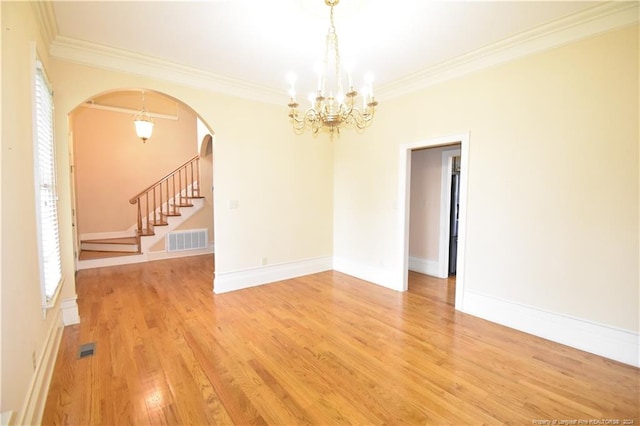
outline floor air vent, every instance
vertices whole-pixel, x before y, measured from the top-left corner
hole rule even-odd
[[[78,352],[78,357],[79,359],[89,357],[94,355],[95,351],[95,342],[92,342],[81,345]]]
[[[194,230],[175,231],[167,234],[166,239],[166,248],[168,252],[202,249],[207,248],[208,242],[208,234],[207,229],[196,229]]]

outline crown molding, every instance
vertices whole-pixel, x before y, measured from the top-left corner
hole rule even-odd
[[[31,3],[35,13],[39,28],[46,45],[50,45],[58,33],[57,22],[52,2],[50,1],[36,1]]]
[[[612,1],[602,3],[580,12],[537,27],[455,58],[427,68],[378,88],[376,98],[381,99],[389,99],[427,88],[433,85],[526,56],[548,50],[608,31],[638,23],[639,17],[639,1]]]
[[[389,99],[410,93],[449,80],[522,57],[557,47],[608,31],[637,23],[639,18],[639,1],[607,1],[583,11],[518,34],[469,53],[427,68],[385,85],[380,86],[377,90],[377,99]],[[58,35],[53,37],[57,32],[52,8],[48,2],[37,2],[36,9],[45,33],[52,38],[49,54],[55,58],[93,67],[163,80],[190,87],[209,90],[241,98],[273,104],[282,105],[286,99],[286,91],[258,85],[175,63],[123,50]]]
[[[63,36],[57,36],[50,45],[50,55],[55,58],[93,67],[163,80],[190,87],[209,90],[255,101],[281,104],[286,97],[284,90],[277,90],[239,80],[167,61],[127,51]]]

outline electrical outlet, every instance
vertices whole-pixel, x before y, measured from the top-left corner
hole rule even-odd
[[[36,352],[34,349],[32,353],[32,359],[33,369],[35,372],[36,368]]]
[[[267,259],[266,257],[262,257],[261,260],[261,265],[263,266],[267,264]]]

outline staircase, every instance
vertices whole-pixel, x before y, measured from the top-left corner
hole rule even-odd
[[[109,238],[85,240],[81,241],[81,248],[80,259],[85,260],[82,258],[98,258],[104,254],[109,254],[109,257],[116,255],[136,254],[140,253],[140,244],[139,237],[132,237]]]
[[[174,229],[188,217],[204,206],[199,184],[199,156],[197,155],[186,162],[131,198],[129,202],[137,207],[137,213],[136,224],[122,234],[126,235],[112,238],[89,239],[81,241],[78,269],[119,264],[140,262],[151,246],[162,239],[168,232]]]

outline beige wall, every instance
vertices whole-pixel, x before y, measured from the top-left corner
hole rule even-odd
[[[441,84],[412,94],[381,103],[374,125],[362,135],[352,134],[335,144],[334,233],[334,256],[380,271],[381,276],[400,269],[398,215],[399,145],[455,133],[470,132],[470,150],[468,161],[467,238],[465,273],[466,290],[545,310],[635,332],[639,331],[638,212],[638,26],[611,32]]]
[[[3,334],[2,325],[3,319],[1,313],[4,309],[2,293],[2,283],[4,275],[2,275],[2,266],[4,263],[4,259],[2,256],[3,251],[2,244],[0,244],[0,309],[3,309],[0,312],[0,381],[4,382],[4,378],[1,373],[4,368],[2,351],[3,343]],[[0,182],[0,223],[2,224],[0,227],[0,241],[3,241],[2,234],[2,230],[4,226],[4,222],[2,222],[3,210],[3,203],[2,198],[3,190]],[[4,140],[4,136],[2,122],[4,121],[3,106],[3,98],[0,102],[0,136],[1,140]],[[0,54],[0,84],[3,80],[3,69],[2,65],[4,61],[3,55]],[[2,168],[2,153],[4,150],[4,144],[0,143],[0,177],[2,177]],[[0,4],[0,28],[4,27],[4,20],[2,19],[3,9]],[[3,31],[0,29],[0,46],[4,52],[4,45],[2,45],[2,35]],[[0,384],[0,401],[2,400],[2,396],[3,390]],[[0,414],[4,409],[1,403],[0,403]],[[4,88],[0,85],[0,88],[4,94]]]
[[[35,377],[31,354],[35,351],[37,360],[43,355],[47,338],[59,327],[60,301],[75,296],[70,190],[68,153],[66,149],[66,131],[58,134],[57,160],[60,207],[59,212],[63,272],[64,282],[55,306],[48,310],[44,320],[41,305],[37,247],[32,128],[32,108],[31,85],[32,65],[30,51],[30,42],[36,42],[38,51],[56,91],[57,87],[45,45],[38,30],[32,4],[28,2],[0,2],[2,18],[2,114],[2,233],[1,320],[2,334],[1,351],[2,355],[0,411],[14,410],[20,415],[30,383]]]
[[[1,2],[2,34],[2,292],[2,411],[20,409],[33,375],[30,356],[33,349],[40,355],[58,305],[43,321],[37,273],[31,123],[29,40],[36,40],[56,90],[56,126],[64,284],[61,299],[75,295],[73,268],[67,115],[90,96],[123,87],[145,87],[178,98],[199,113],[216,134],[214,153],[216,248],[216,271],[224,272],[257,267],[264,256],[270,264],[331,255],[386,272],[398,267],[398,145],[459,132],[470,132],[468,216],[467,224],[466,285],[467,290],[631,331],[638,331],[638,157],[638,26],[612,32],[445,83],[403,97],[382,101],[374,125],[363,134],[345,133],[331,143],[325,137],[295,136],[286,121],[286,107],[267,105],[176,84],[49,59],[38,33],[30,3]],[[228,209],[230,199],[238,201],[238,209]]]
[[[410,203],[409,248],[409,256],[432,261],[439,261],[439,256],[440,208],[441,202],[442,174],[442,151],[454,149],[451,147],[432,148],[416,150],[411,153]]]
[[[77,211],[77,227],[80,234],[124,231],[135,225],[137,216],[137,207],[129,203],[129,199],[197,154],[196,116],[190,109],[181,104],[176,104],[178,120],[155,118],[153,134],[145,144],[137,137],[132,121],[132,114],[80,107],[73,111],[73,126]],[[154,112],[153,107],[149,106],[149,110]]]
[[[54,60],[53,71],[59,88],[57,111],[67,113],[95,94],[123,87],[142,87],[169,95],[185,103],[200,115],[205,123],[215,132],[214,152],[214,215],[216,235],[216,272],[226,272],[260,266],[261,258],[266,257],[268,265],[331,255],[332,239],[332,144],[325,138],[314,138],[309,135],[299,137],[294,134],[286,118],[287,114],[286,106],[281,107],[248,101],[181,85]],[[228,209],[230,199],[238,201],[238,209]],[[67,120],[59,122],[59,131],[64,133]]]
[[[149,79],[131,74],[106,71],[56,60],[49,60],[41,43],[41,51],[56,91],[55,112],[61,212],[60,216],[64,274],[66,279],[60,298],[73,297],[75,293],[71,215],[71,191],[69,171],[68,114],[93,95],[125,87],[140,87],[161,92],[180,100],[195,110],[216,134],[213,150],[215,156],[214,175],[216,190],[214,195],[216,234],[216,271],[224,272],[259,266],[262,257],[272,264],[332,255],[332,145],[326,139],[295,135],[286,119],[286,106],[280,107],[248,101],[182,85]],[[2,110],[2,401],[1,411],[20,410],[33,374],[30,355],[33,349],[40,355],[54,315],[50,314],[42,321],[37,269],[31,128],[31,103],[29,97],[29,40],[40,40],[30,3],[2,2],[2,104],[13,106]],[[228,210],[229,200],[238,200],[238,209]]]

